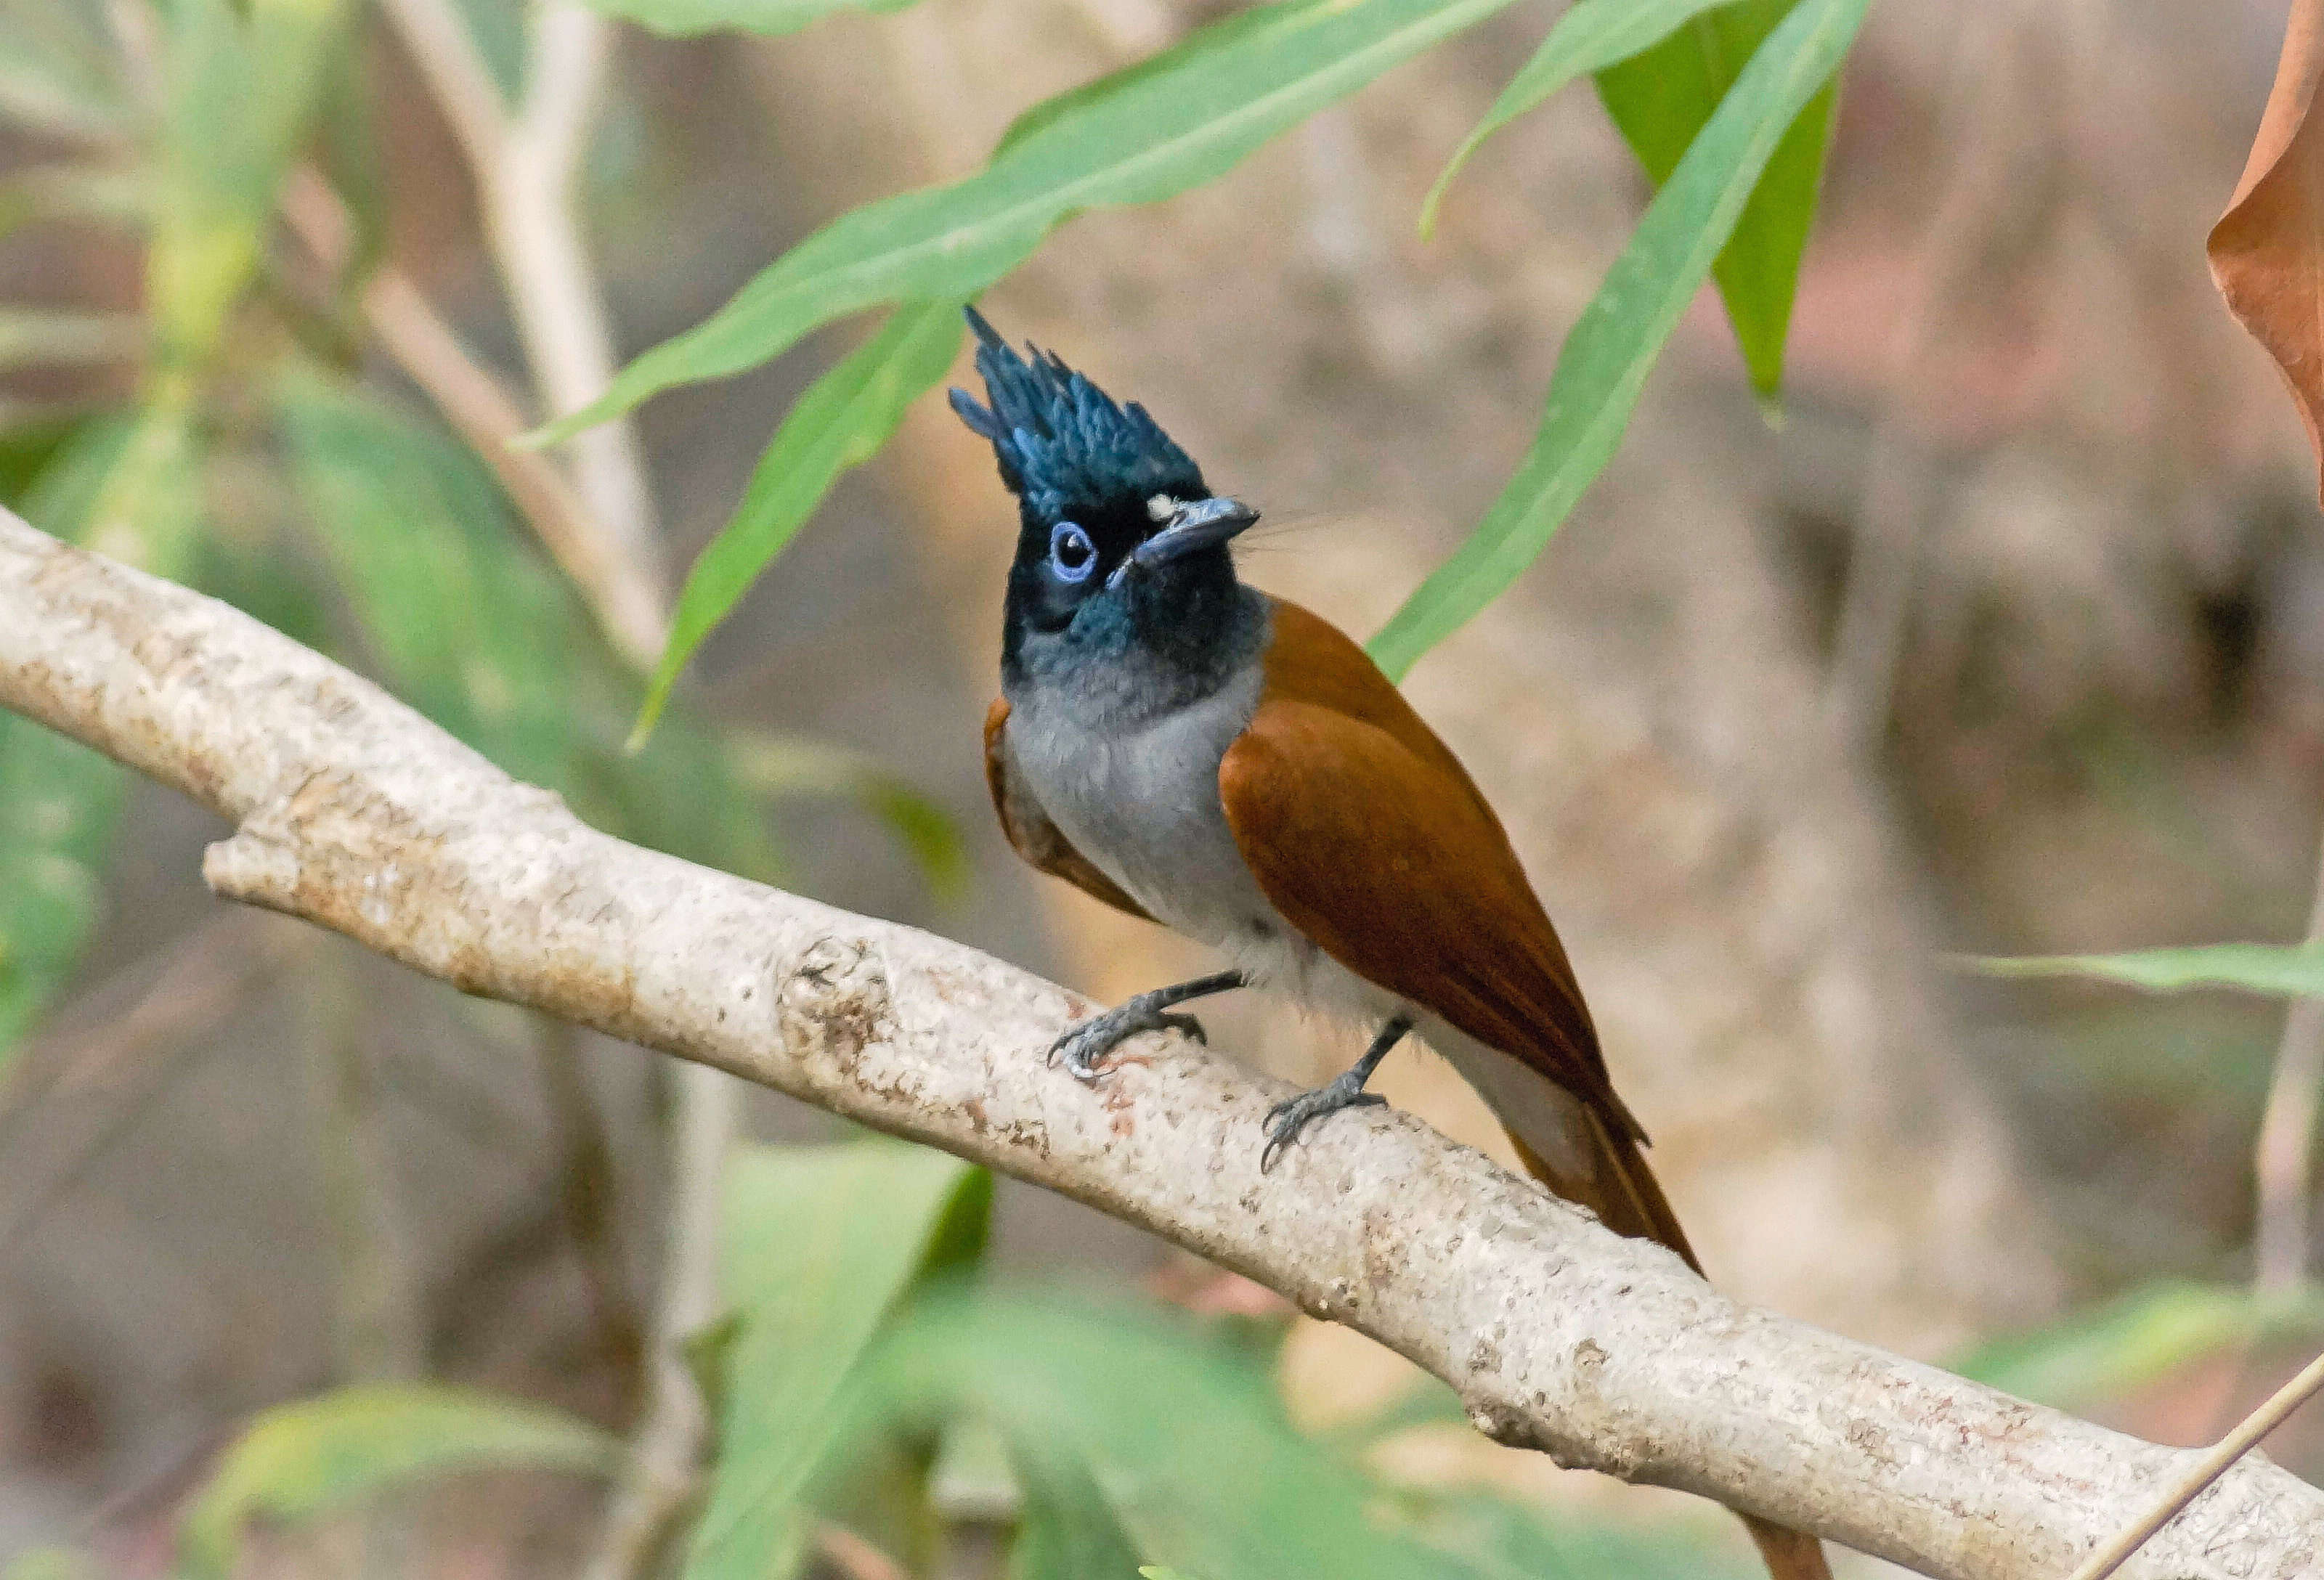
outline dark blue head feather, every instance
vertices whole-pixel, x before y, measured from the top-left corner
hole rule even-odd
[[[990,410],[956,386],[949,391],[952,406],[966,425],[992,444],[1005,485],[1038,516],[1054,519],[1078,509],[1119,501],[1144,501],[1160,493],[1184,501],[1208,497],[1198,467],[1137,402],[1121,406],[1055,355],[1028,344],[1030,360],[1017,354],[973,307],[963,309],[980,343],[975,363],[987,389]]]

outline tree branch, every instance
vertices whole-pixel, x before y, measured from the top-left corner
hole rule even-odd
[[[2059,1575],[2139,1514],[2199,1456],[2123,1436],[1724,1298],[1655,1246],[1624,1239],[1406,1115],[1373,1109],[1326,1127],[1268,1176],[1259,1171],[1260,1116],[1286,1089],[1176,1039],[1094,1090],[1045,1065],[1044,1049],[1083,1004],[1058,988],[964,947],[637,849],[585,827],[550,793],[517,784],[374,687],[224,605],[56,541],[0,513],[0,701],[187,794],[237,825],[203,863],[217,893],[311,919],[466,991],[517,1002],[715,1067],[1070,1195],[1168,1238],[1377,1338],[1455,1386],[1480,1429],[1572,1465],[1694,1492],[1951,1580]],[[2324,1554],[2324,1495],[2256,1456],[2240,1463],[2134,1558],[2124,1573],[2155,1580],[2303,1576]]]

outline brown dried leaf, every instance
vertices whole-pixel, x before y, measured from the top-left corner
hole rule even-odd
[[[2276,360],[2319,459],[2319,495],[2324,497],[2324,118],[2310,115],[2324,69],[2324,0],[2293,0],[2273,85],[2242,178],[2228,207],[2208,236],[2207,252],[2214,280],[2237,320]]]

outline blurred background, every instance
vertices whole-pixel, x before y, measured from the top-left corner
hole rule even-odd
[[[1406,688],[1498,804],[1590,991],[1615,1072],[1713,1279],[1740,1296],[2172,1443],[2212,1438],[2310,1355],[2324,1327],[2303,1289],[2255,1303],[2253,1151],[2285,1015],[2279,1001],[1970,978],[1948,958],[2301,936],[2316,896],[2324,767],[2324,558],[2310,456],[2273,371],[2220,308],[2202,258],[2265,99],[2283,20],[2272,3],[1877,6],[1849,65],[1776,422],[1756,403],[1715,297],[1696,302],[1607,473],[1517,588],[1416,668]],[[187,531],[133,549],[348,659],[620,831],[953,936],[1110,999],[1198,969],[1193,951],[1020,868],[986,808],[979,747],[1015,518],[984,446],[927,398],[876,461],[852,474],[699,656],[676,719],[625,759],[636,631],[731,511],[784,408],[856,340],[828,330],[761,371],[654,400],[632,427],[648,492],[622,503],[620,455],[573,466],[583,508],[632,528],[612,572],[576,581],[524,529],[560,509],[456,454],[493,423],[447,418],[410,315],[346,284],[350,254],[383,263],[532,421],[560,396],[464,131],[399,8],[364,17],[317,93],[315,147],[265,198],[246,291],[209,326],[200,400],[167,427],[113,415],[185,355],[148,289],[140,192],[190,153],[173,43],[135,1],[15,0],[0,17],[0,482],[32,518],[94,519],[155,445],[201,446]],[[180,1520],[256,1412],[361,1378],[449,1379],[626,1430],[648,1398],[679,1094],[655,1059],[450,994],[279,918],[230,913],[200,886],[199,848],[223,830],[167,795],[38,758],[17,723],[0,833],[119,798],[116,826],[15,875],[19,995],[0,1093],[0,1559],[60,1545],[121,1575],[170,1573]],[[1462,537],[1525,448],[1560,344],[1648,195],[1645,179],[1587,87],[1561,95],[1486,147],[1420,243],[1419,198],[1549,19],[1523,5],[1416,60],[1184,198],[1074,220],[981,305],[1157,415],[1220,485],[1263,508],[1245,575],[1368,634]],[[575,192],[620,359],[694,325],[784,248],[859,202],[974,171],[1016,113],[1212,21],[1208,0],[933,0],[777,39],[666,40],[614,28]],[[985,1279],[1127,1303],[1198,1362],[1222,1346],[1383,1496],[1492,1497],[1558,1531],[1568,1573],[1649,1574],[1625,1539],[1702,1543],[1672,1574],[1745,1562],[1714,1511],[1482,1445],[1394,1357],[1093,1212],[1001,1181]],[[591,1561],[603,1493],[590,1477],[533,1471],[435,1481],[378,1514],[281,1532],[238,1553],[246,1574],[566,1575]],[[963,1447],[911,1540],[873,1511],[799,1558],[824,1575],[996,1574],[1012,1494]],[[1221,1001],[1213,1043],[1311,1083],[1357,1051],[1257,1005]],[[1398,1056],[1379,1089],[1458,1138],[1504,1152],[1482,1108],[1434,1058]],[[838,1121],[754,1091],[742,1122],[761,1144],[844,1144]],[[2303,1475],[2324,1472],[2324,1417],[2294,1421],[2270,1451]],[[475,0],[478,36],[520,37],[521,14]]]

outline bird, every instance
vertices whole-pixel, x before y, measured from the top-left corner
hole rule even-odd
[[[951,388],[954,411],[991,446],[1019,517],[1003,605],[1000,691],[984,721],[983,762],[1001,831],[1024,861],[1119,910],[1161,924],[1219,951],[1226,969],[1139,994],[1066,1031],[1050,1057],[1084,1082],[1102,1079],[1122,1042],[1150,1031],[1204,1032],[1179,1005],[1240,988],[1260,988],[1372,1033],[1363,1054],[1336,1079],[1275,1106],[1264,1122],[1263,1171],[1332,1114],[1383,1102],[1365,1087],[1389,1051],[1416,1031],[1478,1090],[1535,1179],[1618,1233],[1667,1246],[1700,1275],[1701,1264],[1642,1152],[1646,1133],[1616,1091],[1573,968],[1499,819],[1466,769],[1357,643],[1321,616],[1242,583],[1231,550],[1259,512],[1207,487],[1201,468],[1138,402],[1120,403],[1052,352],[1010,346],[973,306],[965,308],[986,400]],[[1813,1538],[1742,1515],[1775,1580],[1830,1580],[1821,1548]]]

